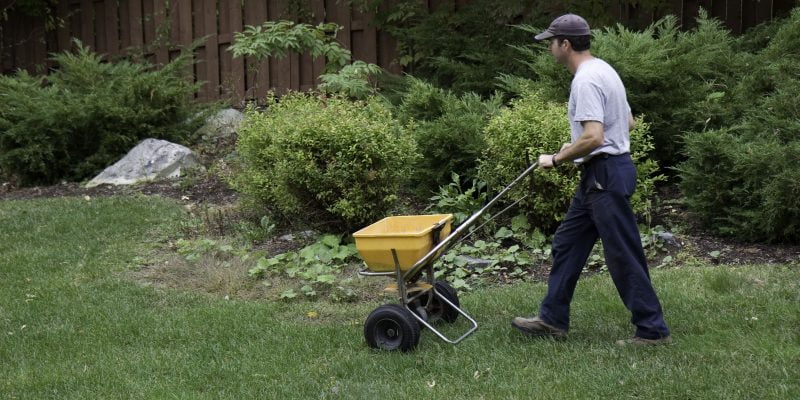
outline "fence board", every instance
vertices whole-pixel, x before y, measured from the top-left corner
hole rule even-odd
[[[323,73],[326,65],[324,57],[318,57],[312,60],[311,80],[305,84],[314,86],[317,82],[317,77]],[[326,17],[325,0],[313,0],[312,5],[312,10],[315,24],[319,24],[325,22]],[[306,90],[302,86],[300,90]]]
[[[153,4],[154,7],[153,12],[154,31],[155,59],[158,64],[166,64],[169,60],[169,50],[163,41],[169,36],[165,34],[172,31],[168,28],[167,21],[170,21],[169,16],[169,12],[166,0],[155,0]]]
[[[93,2],[94,14],[93,34],[97,52],[103,54],[108,53],[106,29],[107,22],[105,12],[105,3],[111,3],[111,0],[106,0],[101,3],[95,1]]]
[[[726,10],[727,0],[713,0],[711,3],[710,9],[709,11],[710,15],[722,21],[726,21],[727,17]]]
[[[255,61],[232,57],[228,50],[235,32],[240,32],[244,24],[257,25],[266,20],[293,19],[287,12],[287,0],[67,0],[56,2],[55,14],[66,22],[52,32],[44,32],[42,21],[12,13],[2,24],[0,35],[0,67],[5,74],[21,67],[33,72],[36,65],[46,64],[47,53],[63,51],[72,47],[71,38],[79,38],[87,47],[113,55],[132,47],[137,48],[152,62],[165,63],[177,55],[177,45],[187,45],[196,39],[206,37],[206,41],[196,51],[197,63],[190,69],[195,81],[206,82],[197,97],[203,100],[227,98],[236,102],[242,99],[262,98],[271,87],[281,94],[290,89],[306,90],[314,87],[325,67],[324,58],[312,59],[309,54],[291,55],[283,59],[270,59],[257,65]],[[655,11],[643,6],[623,6],[620,0],[611,0],[603,6],[630,27],[641,27],[667,13],[675,13],[684,29],[695,27],[698,7],[703,7],[714,17],[721,19],[735,33],[739,33],[761,22],[787,14],[799,2],[795,0],[671,0]],[[312,0],[307,3],[312,15],[311,23],[334,22],[342,27],[337,36],[340,43],[351,51],[354,59],[375,63],[394,73],[403,72],[397,60],[396,40],[371,25],[372,15],[352,9],[344,0]],[[470,0],[426,0],[429,7],[463,8]],[[379,5],[381,11],[396,4],[394,0],[386,0]],[[10,0],[0,0],[1,5],[11,4]],[[247,65],[256,69],[248,72]]]
[[[59,1],[57,7],[56,14],[58,18],[62,18],[65,22],[63,25],[58,27],[57,32],[57,40],[58,50],[65,50],[70,47],[70,43],[71,33],[69,28],[70,24],[68,23],[69,15],[69,7],[68,3],[64,1]]]
[[[220,75],[221,83],[225,85],[228,89],[227,94],[229,97],[238,101],[244,98],[246,91],[245,67],[243,58],[233,58],[231,52],[227,51],[227,47],[232,43],[232,32],[238,32],[242,31],[243,25],[243,18],[241,4],[236,0],[220,0],[220,4],[227,18],[220,20],[219,51],[221,64],[225,64],[224,73]]]
[[[787,16],[790,12],[793,7],[798,3],[796,0],[773,0],[772,18],[778,18]]]
[[[120,49],[119,29],[118,0],[104,0],[104,19],[106,22],[106,26],[104,31],[98,31],[104,33],[106,40],[106,51],[111,55],[118,53]]]
[[[143,43],[141,43],[149,48],[155,40],[156,32],[154,18],[154,0],[141,0],[141,4],[143,35]]]
[[[264,96],[270,87],[271,69],[270,60],[259,61],[253,57],[246,57],[244,61],[246,70],[246,77],[245,86],[247,98],[260,98]],[[266,0],[252,0],[244,3],[243,15],[245,24],[253,26],[258,25],[268,19],[268,5]]]
[[[729,29],[734,33],[738,34],[742,32],[742,0],[728,0],[726,3],[726,24]]]

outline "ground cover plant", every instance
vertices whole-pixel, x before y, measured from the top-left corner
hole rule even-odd
[[[573,329],[567,341],[532,340],[521,336],[507,326],[511,316],[529,314],[546,289],[539,283],[523,283],[462,294],[461,302],[482,324],[477,333],[458,346],[447,345],[425,331],[418,351],[408,354],[369,351],[361,335],[363,319],[381,300],[376,299],[343,306],[325,301],[263,302],[244,301],[177,290],[163,290],[135,281],[129,274],[160,262],[158,258],[142,260],[177,234],[182,216],[181,207],[170,201],[149,197],[73,198],[0,202],[0,270],[4,276],[0,286],[0,391],[8,397],[111,398],[144,397],[237,398],[248,397],[291,398],[377,398],[491,397],[514,398],[586,398],[630,396],[712,398],[794,398],[800,396],[800,377],[794,365],[800,356],[798,331],[800,270],[797,265],[729,267],[700,264],[652,272],[677,342],[672,346],[647,349],[617,348],[612,341],[629,335],[628,318],[607,275],[599,275],[581,280],[573,307]]]
[[[22,185],[48,184],[64,180],[81,180],[91,177],[116,161],[144,138],[158,138],[180,143],[187,143],[206,115],[202,110],[206,107],[193,103],[190,99],[200,86],[186,79],[186,68],[191,66],[191,53],[186,53],[159,69],[147,63],[107,62],[98,54],[79,44],[75,53],[66,52],[54,55],[53,60],[58,66],[50,75],[34,77],[22,71],[14,75],[0,77],[0,173]]]

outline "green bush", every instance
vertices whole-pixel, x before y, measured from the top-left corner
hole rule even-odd
[[[417,156],[414,139],[403,130],[400,123],[393,118],[387,105],[376,99],[354,102],[340,97],[324,98],[312,94],[290,93],[279,100],[270,97],[266,113],[248,108],[246,121],[240,129],[237,149],[240,155],[241,171],[233,180],[234,187],[286,219],[321,220],[332,218],[345,224],[349,228],[360,226],[383,217],[394,204],[401,186],[411,174]]]
[[[537,93],[530,93],[512,102],[511,108],[504,110],[490,121],[486,129],[486,139],[487,145],[479,164],[479,175],[493,191],[497,191],[512,182],[526,167],[526,157],[535,162],[539,154],[557,152],[562,144],[570,140],[565,104],[550,102]],[[578,169],[566,166],[555,171],[538,170],[533,173],[530,184],[523,183],[509,193],[507,198],[509,202],[521,199],[526,194],[530,195],[520,203],[532,226],[547,229],[551,228],[564,216],[579,179]],[[648,125],[639,119],[636,127],[631,133],[631,153],[637,168],[637,193],[631,200],[635,213],[647,213],[649,205],[647,200],[652,194],[655,181],[662,178],[654,175],[658,168],[658,164],[647,156],[653,147]]]
[[[416,167],[416,171],[412,184],[420,191],[428,193],[450,183],[451,174],[456,173],[467,182],[476,176],[477,161],[485,144],[483,130],[491,116],[498,112],[502,103],[498,95],[486,101],[471,93],[460,96],[413,78],[396,111],[398,118],[405,123],[413,133],[422,156]]]
[[[53,58],[59,67],[46,77],[33,77],[21,71],[14,76],[0,76],[0,169],[4,175],[24,185],[53,183],[62,180],[80,180],[90,177],[117,160],[144,138],[159,138],[176,142],[185,142],[202,122],[203,115],[190,99],[199,86],[187,80],[184,74],[191,61],[187,54],[157,70],[150,65],[127,62],[108,63],[103,61],[102,57],[79,45],[77,52],[57,54]]]
[[[799,243],[800,239],[800,159],[800,110],[797,106],[797,99],[800,95],[800,9],[796,9],[789,18],[768,29],[756,30],[754,38],[742,39],[743,44],[758,43],[766,32],[774,32],[768,45],[747,57],[749,67],[736,75],[738,83],[733,86],[721,103],[740,111],[738,117],[730,119],[728,127],[687,134],[685,151],[688,160],[679,166],[682,178],[681,187],[686,196],[690,209],[705,226],[716,232],[732,236],[742,240]]]

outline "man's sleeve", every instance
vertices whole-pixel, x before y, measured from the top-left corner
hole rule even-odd
[[[574,122],[591,121],[596,121],[604,123],[604,102],[603,94],[597,86],[591,83],[584,83],[574,87],[575,109],[575,114],[573,118]]]

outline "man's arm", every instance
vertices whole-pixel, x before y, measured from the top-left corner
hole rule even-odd
[[[549,168],[553,167],[554,157],[556,163],[559,164],[583,157],[589,154],[595,149],[603,144],[604,140],[604,132],[602,123],[595,121],[582,121],[583,132],[578,140],[570,145],[563,147],[561,151],[555,155],[549,154],[543,154],[539,156],[538,165],[543,168]]]
[[[632,131],[635,127],[635,120],[632,114],[630,112],[628,121],[629,125],[629,131]]]

